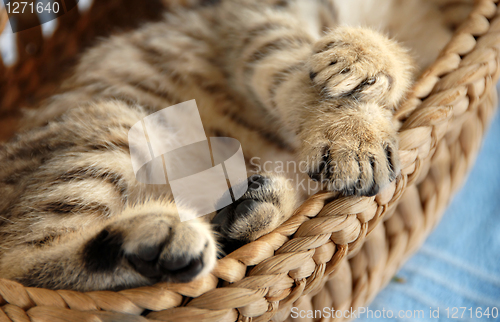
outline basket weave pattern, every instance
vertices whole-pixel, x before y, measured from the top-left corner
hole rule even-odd
[[[365,306],[390,280],[407,257],[415,251],[439,220],[452,195],[462,183],[477,154],[485,130],[497,105],[495,85],[500,73],[500,13],[495,0],[478,0],[472,13],[460,27],[434,64],[419,78],[406,102],[396,114],[403,123],[400,133],[400,156],[402,163],[402,175],[376,197],[336,197],[330,192],[321,192],[311,197],[297,209],[295,215],[273,232],[239,249],[220,260],[212,274],[187,284],[160,283],[153,286],[115,292],[103,291],[82,293],[64,290],[57,291],[25,287],[13,281],[0,279],[0,321],[248,321],[289,320],[291,305],[304,309],[320,309],[331,307],[340,310]]]

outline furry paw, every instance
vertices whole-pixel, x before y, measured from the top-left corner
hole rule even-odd
[[[362,28],[340,27],[326,35],[315,44],[309,63],[310,72],[309,78],[316,92],[313,104],[302,112],[298,135],[302,145],[299,151],[299,158],[306,162],[308,174],[311,178],[322,182],[327,189],[341,192],[345,195],[355,195],[372,196],[395,178],[399,170],[397,132],[392,120],[392,112],[405,93],[411,82],[412,61],[404,49],[388,38],[371,30]]]
[[[208,224],[195,220],[180,222],[174,206],[170,205],[159,206],[155,208],[148,204],[148,209],[134,209],[134,216],[116,222],[106,228],[86,246],[86,261],[89,269],[103,271],[107,270],[124,269],[130,271],[131,276],[129,282],[136,280],[137,284],[149,284],[161,281],[180,282],[188,282],[200,275],[207,273],[214,267],[216,258],[216,250],[215,241]]]
[[[217,212],[212,221],[216,229],[222,236],[222,245],[225,253],[229,253],[244,244],[254,240],[270,232],[277,227],[291,216],[295,208],[296,197],[294,191],[284,178],[276,175],[262,174],[256,174],[248,178],[248,189],[244,195],[234,203]]]
[[[333,122],[316,126],[314,130],[305,131],[308,143],[304,144],[301,151],[308,167],[308,174],[314,180],[320,181],[329,191],[338,191],[346,195],[372,196],[377,194],[379,190],[394,180],[400,170],[398,155],[398,144],[396,132],[388,119],[365,110],[381,108],[368,104],[359,106],[362,109],[337,111],[344,115]]]
[[[394,108],[410,85],[413,66],[411,58],[402,47],[393,41],[378,33],[366,28],[339,27],[320,39],[315,45],[309,63],[310,72],[309,76],[313,84],[317,88],[324,99],[346,99],[358,102],[370,102],[377,103],[385,107]]]

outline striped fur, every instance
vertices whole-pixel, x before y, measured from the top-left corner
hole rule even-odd
[[[250,171],[266,162],[286,161],[305,162],[305,174],[291,181],[286,175],[264,172],[250,178],[250,189],[238,202],[215,214],[213,223],[225,250],[260,237],[287,219],[303,195],[312,191],[298,191],[294,181],[310,177],[321,182],[325,188],[345,194],[374,195],[395,177],[399,171],[396,128],[390,117],[411,83],[413,63],[407,52],[395,42],[369,29],[336,26],[339,20],[334,1],[322,0],[273,1],[225,0],[188,10],[179,9],[166,15],[162,22],[146,25],[136,31],[105,40],[84,54],[72,77],[62,84],[60,93],[47,100],[40,109],[26,116],[21,133],[12,141],[0,147],[0,261],[0,276],[17,280],[25,285],[76,290],[117,289],[150,284],[161,280],[186,282],[214,268],[217,250],[215,234],[205,219],[180,222],[167,185],[144,185],[136,180],[131,166],[127,134],[132,125],[153,112],[180,102],[196,99],[207,136],[228,136],[240,140]],[[259,158],[257,165],[249,161],[255,157]]]

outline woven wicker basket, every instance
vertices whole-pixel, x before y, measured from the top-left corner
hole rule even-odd
[[[115,292],[105,291],[82,293],[64,290],[57,291],[25,287],[13,281],[0,279],[0,321],[245,321],[290,320],[291,305],[304,309],[321,309],[331,307],[340,310],[365,306],[390,280],[406,258],[416,250],[439,220],[452,195],[461,184],[476,155],[497,103],[495,85],[499,75],[500,52],[500,14],[496,0],[478,0],[472,13],[457,29],[453,38],[433,65],[423,74],[415,85],[409,99],[400,109],[397,116],[403,123],[400,133],[401,176],[388,188],[375,197],[351,197],[334,199],[332,193],[322,192],[312,196],[297,209],[293,217],[273,232],[237,250],[220,261],[211,275],[186,284],[159,283],[153,286]],[[137,1],[113,0],[96,2],[88,13],[82,15],[75,9],[59,18],[59,27],[50,39],[42,39],[40,27],[18,33],[19,63],[6,69],[0,61],[0,138],[5,139],[13,133],[20,114],[18,106],[33,106],[40,99],[48,96],[62,79],[78,53],[111,26],[124,30],[134,27],[142,20],[159,20],[160,1],[150,1],[147,9]],[[0,31],[5,22],[5,12],[0,12]]]

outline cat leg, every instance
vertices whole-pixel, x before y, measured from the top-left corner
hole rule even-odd
[[[395,42],[372,30],[361,28],[338,27],[318,39],[303,30],[282,12],[267,11],[260,16],[249,10],[237,19],[239,29],[231,29],[241,41],[235,41],[234,47],[228,47],[228,72],[233,79],[232,86],[281,121],[289,133],[282,134],[294,138],[298,146],[297,153],[299,161],[307,162],[307,171],[312,179],[321,181],[327,189],[341,192],[346,195],[374,195],[396,177],[399,168],[396,126],[392,121],[393,112],[411,84],[413,63],[406,51]]]
[[[36,128],[4,146],[0,151],[0,162],[3,166],[0,172],[0,190],[6,198],[0,204],[0,235],[2,243],[0,249],[0,276],[16,280],[27,286],[80,290],[115,289],[146,285],[159,281],[186,282],[208,272],[214,267],[216,256],[215,239],[208,224],[195,220],[181,222],[176,206],[172,203],[167,185],[144,184],[137,180],[132,167],[127,130],[147,115],[140,108],[117,101],[99,101],[85,107],[71,109],[62,117],[44,127]]]
[[[152,284],[159,281],[186,282],[211,271],[215,265],[216,247],[214,236],[208,224],[199,220],[180,222],[175,206],[170,202],[150,202],[125,209],[115,221],[102,222],[96,221],[93,227],[80,227],[80,229],[65,229],[61,227],[46,228],[46,238],[38,242],[18,243],[3,254],[0,266],[2,277],[15,280],[26,286],[56,289],[71,289],[83,291],[111,289],[115,290]]]

